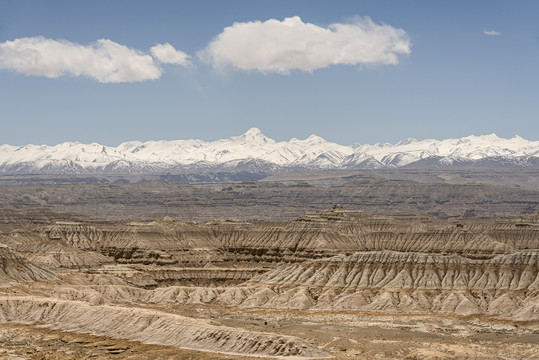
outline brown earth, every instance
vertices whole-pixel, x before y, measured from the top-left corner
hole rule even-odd
[[[171,218],[131,221],[92,218],[47,210],[1,210],[0,259],[0,359],[220,359],[266,357],[274,358],[403,359],[539,359],[539,214],[486,217],[452,217],[445,219],[432,215],[374,215],[335,206],[331,209],[303,215],[292,221],[245,222],[231,219],[198,224]]]

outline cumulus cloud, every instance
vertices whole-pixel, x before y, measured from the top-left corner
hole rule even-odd
[[[151,53],[154,58],[161,63],[169,64],[184,65],[184,66],[189,64],[189,56],[182,51],[176,49],[168,43],[163,44],[158,44],[152,47],[150,50]]]
[[[150,55],[106,39],[101,39],[89,45],[83,45],[64,40],[57,40],[40,37],[29,37],[27,38],[20,38],[10,41],[0,42],[0,69],[7,69],[27,75],[42,76],[53,78],[66,75],[91,77],[102,83],[112,83],[133,82],[157,79],[161,76],[162,70]],[[155,45],[151,50],[157,60],[162,62],[179,63],[181,56],[185,56],[182,61],[186,62],[186,55],[180,51],[176,50],[169,44]]]
[[[352,23],[337,23],[324,27],[302,21],[300,17],[294,16],[282,20],[270,19],[266,21],[238,22],[226,28],[198,54],[201,59],[217,68],[230,66],[246,71],[257,70],[263,73],[274,73],[287,74],[292,70],[299,70],[308,72],[338,64],[354,65],[363,64],[398,64],[398,55],[411,53],[411,44],[405,31],[385,24],[376,24],[368,17],[357,17]]]
[[[503,35],[499,32],[494,30],[488,30],[484,29],[483,32],[485,35],[492,36],[500,36]]]

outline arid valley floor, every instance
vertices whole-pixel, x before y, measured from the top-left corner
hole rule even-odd
[[[501,171],[497,173],[410,171],[399,172],[286,174],[258,181],[196,184],[170,181],[88,183],[2,178],[0,192],[0,359],[203,359],[270,358],[299,359],[539,359],[539,189],[537,171]]]

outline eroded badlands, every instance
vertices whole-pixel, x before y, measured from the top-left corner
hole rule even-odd
[[[539,215],[518,215],[495,217],[451,217],[443,219],[430,215],[372,215],[337,207],[304,215],[292,221],[247,222],[231,219],[198,224],[170,217],[132,222],[97,220],[78,216],[76,222],[66,213],[3,210],[0,255],[0,358],[13,359],[229,359],[238,357],[372,359],[539,359]]]

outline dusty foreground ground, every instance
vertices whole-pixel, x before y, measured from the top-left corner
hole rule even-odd
[[[539,333],[537,326],[504,324],[485,322],[475,318],[450,318],[427,316],[394,316],[352,313],[335,313],[330,315],[317,312],[257,311],[226,313],[208,309],[198,310],[197,315],[213,317],[227,326],[240,327],[257,331],[268,331],[301,337],[330,353],[337,359],[533,359],[539,358]],[[167,346],[146,344],[107,337],[51,330],[36,325],[14,324],[1,324],[0,329],[0,358],[5,359],[215,359],[253,358],[249,356],[234,356],[210,352],[196,351]]]
[[[328,210],[305,215],[293,221],[269,222],[213,221],[205,224],[185,223],[173,218],[126,223],[98,220],[47,211],[1,211],[0,258],[0,359],[234,359],[239,358],[326,359],[539,359],[539,215],[519,215],[491,218],[457,217],[444,220],[430,215],[370,215],[336,206]]]

